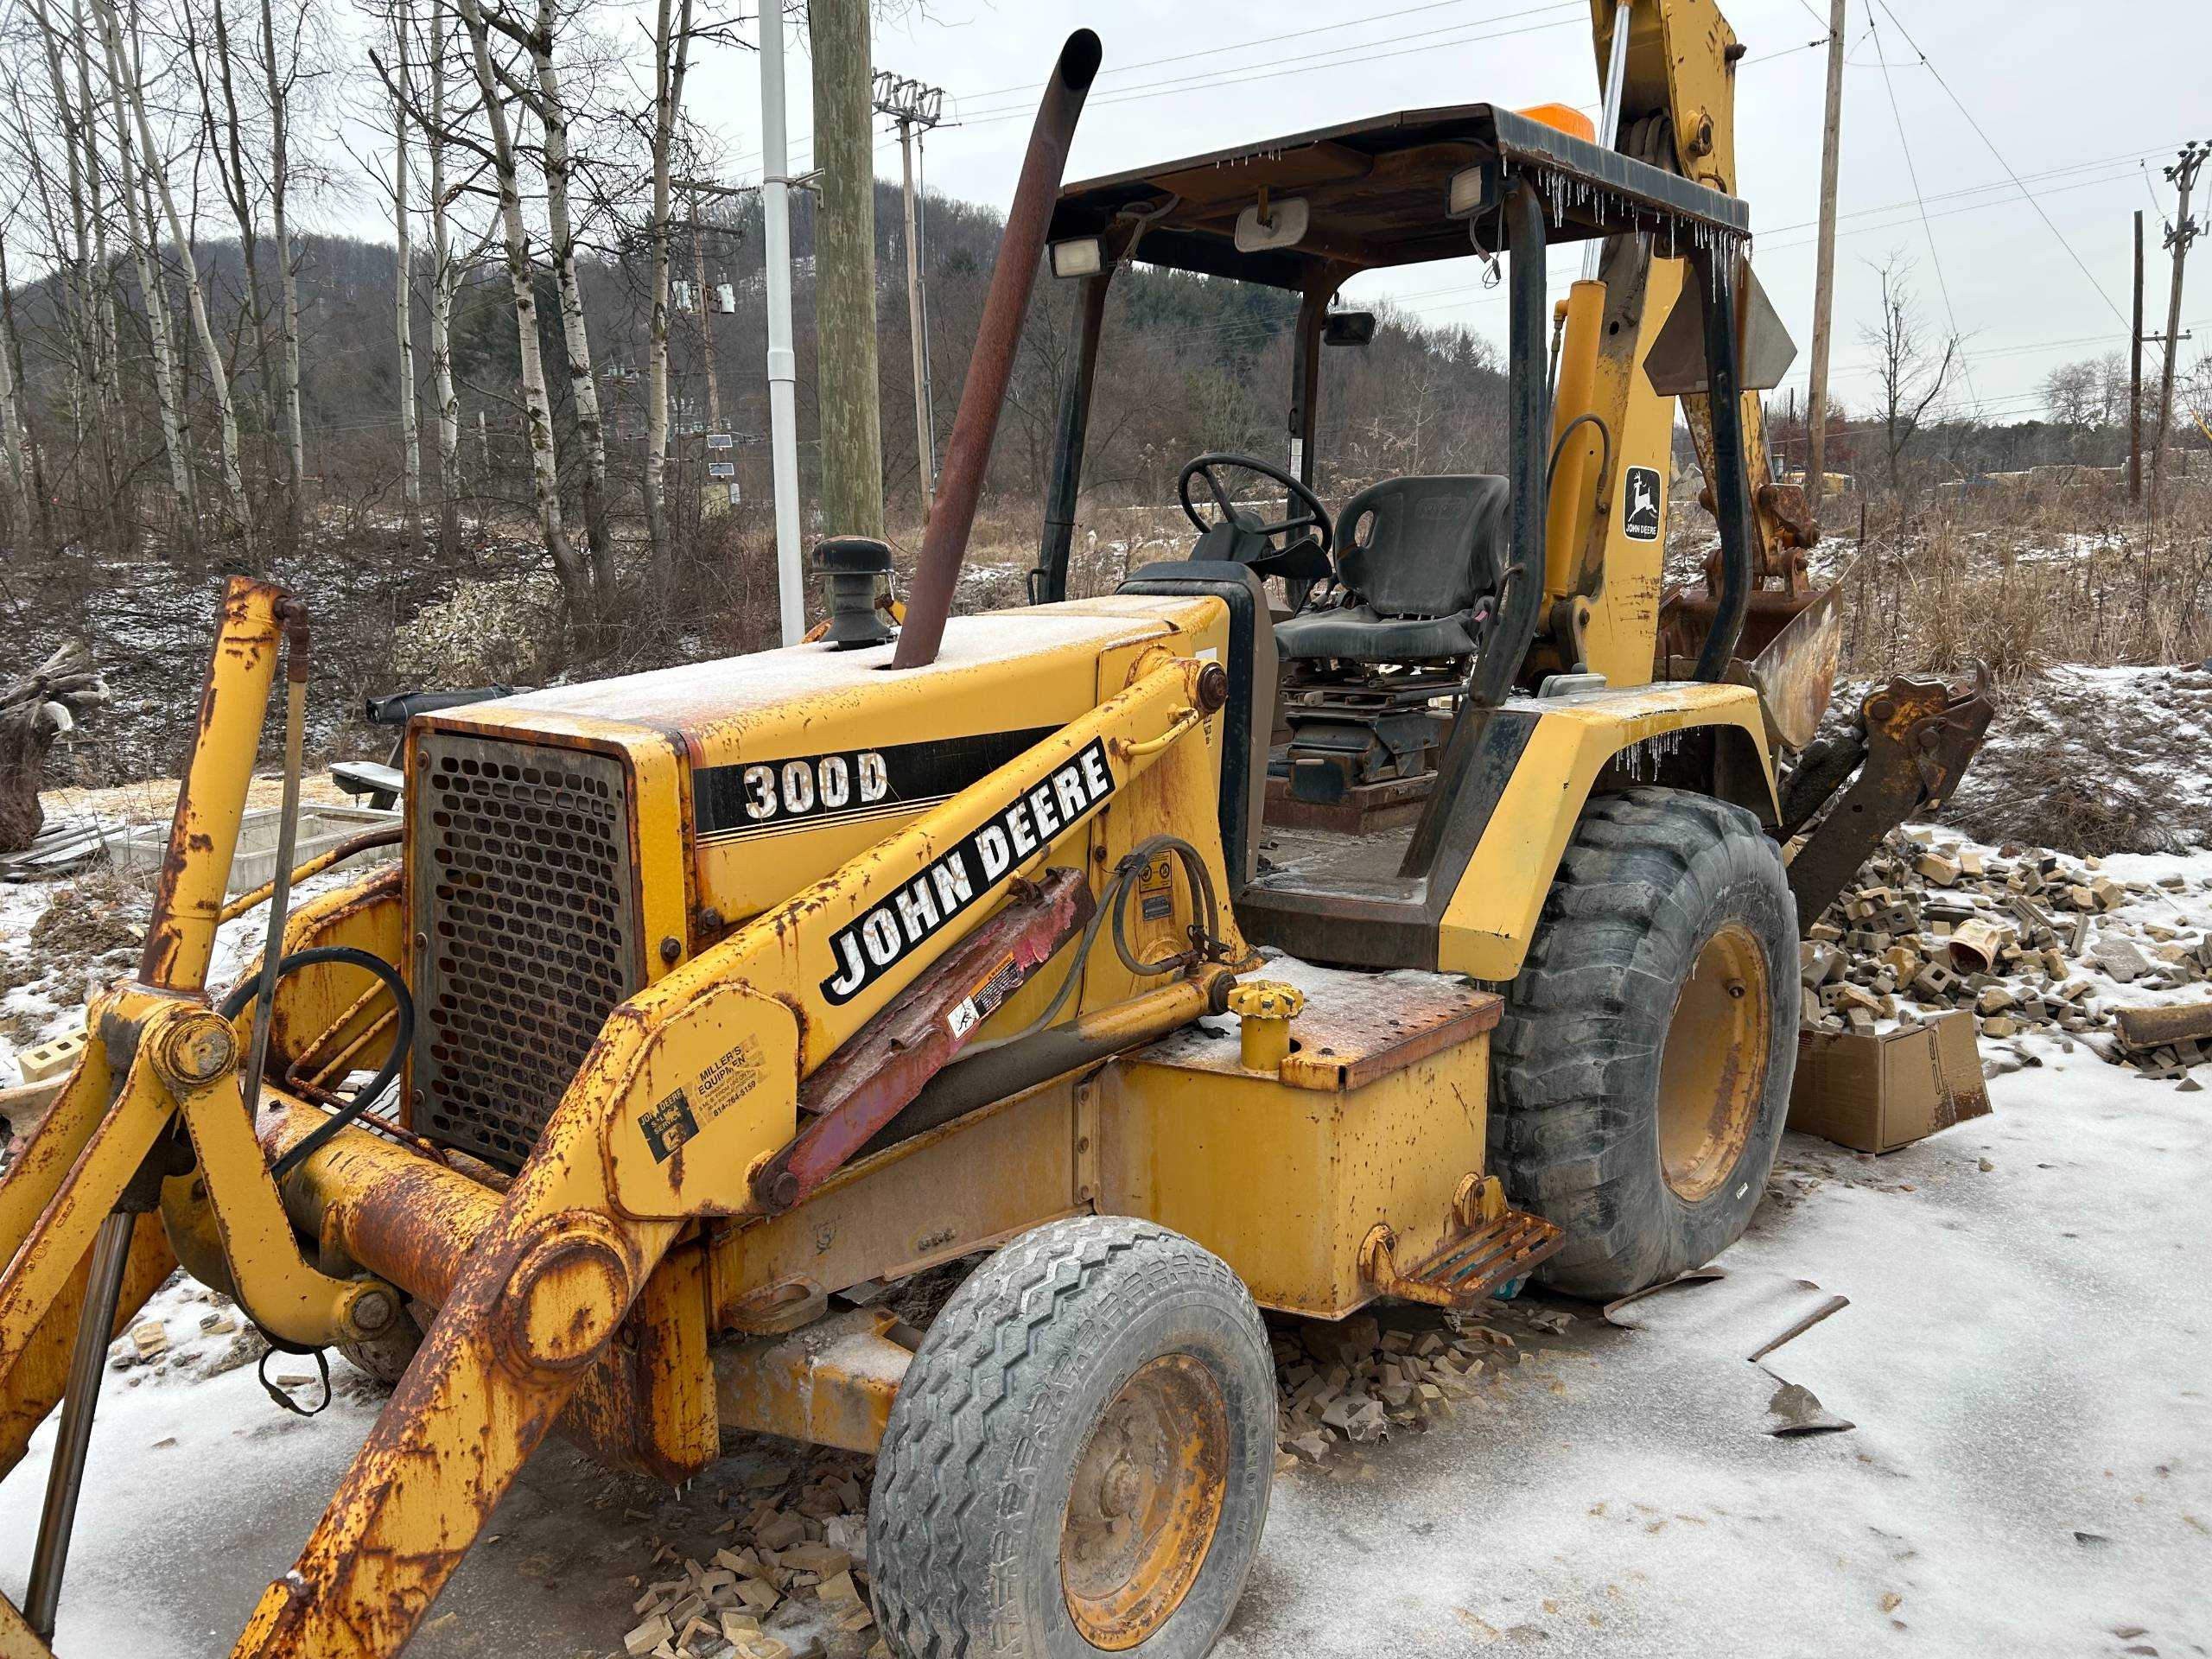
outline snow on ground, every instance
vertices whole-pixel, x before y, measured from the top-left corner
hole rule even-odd
[[[2212,747],[2212,672],[2202,664],[2097,666],[2060,664],[2005,691],[1990,734],[1942,816],[1951,827],[1991,842],[2030,836],[2039,843],[2076,854],[2120,850],[2177,852],[2212,845],[2212,771],[2204,762]],[[1840,687],[1832,712],[1856,708],[1866,686]]]
[[[1621,1332],[1582,1316],[1497,1411],[1362,1459],[1365,1478],[1294,1473],[1280,1488],[1262,1570],[1223,1653],[1241,1659],[1290,1651],[1461,1654],[1492,1643],[1563,1655],[2205,1654],[2212,1646],[2212,1292],[2201,1192],[2212,1120],[2198,1102],[2050,1045],[2044,1065],[1993,1083],[1995,1114],[1879,1160],[1790,1135],[1770,1202],[1716,1283],[1666,1290],[1630,1310],[1645,1328]],[[1762,1432],[1777,1378],[1805,1385],[1857,1428],[1840,1434],[1778,1440]],[[1814,1298],[1802,1279],[1853,1305],[1754,1367],[1744,1358]]]
[[[1988,1654],[2016,1656],[2212,1653],[2212,1281],[2201,1187],[2212,1153],[2212,1108],[2052,1044],[2042,1066],[1996,1080],[1994,1114],[1880,1160],[1791,1135],[1754,1230],[1723,1259],[1726,1279],[1663,1291],[1626,1311],[1643,1328],[1615,1330],[1579,1304],[1564,1334],[1522,1331],[1523,1363],[1435,1429],[1281,1475],[1255,1580],[1219,1651],[1224,1658],[1535,1651],[1565,1656]],[[373,1414],[373,1396],[342,1370],[338,1402],[310,1422],[276,1411],[244,1369],[200,1381],[178,1368],[109,1376],[59,1633],[63,1654],[158,1653],[181,1659],[225,1654],[264,1584],[289,1565]],[[682,1497],[597,1472],[557,1445],[537,1459],[409,1651],[435,1659],[560,1659],[616,1650],[652,1537],[709,1534],[723,1516],[720,1469]],[[0,1588],[19,1594],[54,1426],[0,1490]],[[1778,1378],[1808,1386],[1854,1430],[1790,1440],[1764,1433]],[[1829,1292],[1853,1304],[1755,1366],[1743,1357]],[[207,1309],[173,1288],[158,1311],[178,1340]]]

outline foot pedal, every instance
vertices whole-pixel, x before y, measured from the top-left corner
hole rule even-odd
[[[1387,1225],[1377,1224],[1363,1243],[1360,1257],[1362,1274],[1379,1294],[1443,1307],[1465,1307],[1485,1298],[1500,1287],[1522,1277],[1562,1247],[1567,1238],[1561,1228],[1540,1217],[1508,1207],[1496,1179],[1470,1178],[1453,1209],[1465,1230],[1420,1266],[1405,1270],[1395,1262],[1395,1236]]]

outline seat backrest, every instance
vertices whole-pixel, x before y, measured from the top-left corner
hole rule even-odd
[[[1347,537],[1337,558],[1343,582],[1378,614],[1387,616],[1448,616],[1465,612],[1478,595],[1496,589],[1508,524],[1510,490],[1506,479],[1491,474],[1403,476],[1381,481],[1357,493],[1338,516]]]

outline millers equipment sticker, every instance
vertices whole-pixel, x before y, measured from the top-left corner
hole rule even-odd
[[[926,866],[918,876],[833,936],[830,946],[838,968],[820,983],[823,995],[834,1006],[848,1002],[992,892],[1017,866],[1084,819],[1113,792],[1115,785],[1103,740],[1096,740]]]

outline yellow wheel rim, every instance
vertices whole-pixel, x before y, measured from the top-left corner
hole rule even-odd
[[[1707,941],[1678,995],[1662,1052],[1657,1112],[1661,1160],[1666,1183],[1684,1201],[1697,1202],[1713,1192],[1732,1171],[1751,1134],[1764,1091],[1771,1033],[1770,999],[1766,961],[1756,937],[1741,924],[1729,923]]]
[[[1230,1443],[1226,1405],[1220,1388],[1203,1363],[1186,1355],[1167,1355],[1149,1362],[1134,1374],[1097,1422],[1075,1468],[1062,1534],[1061,1574],[1065,1605],[1078,1632],[1094,1647],[1115,1652],[1134,1648],[1158,1631],[1180,1605],[1204,1565],[1221,1516],[1227,1484]]]

